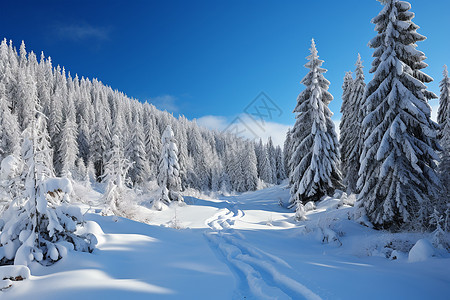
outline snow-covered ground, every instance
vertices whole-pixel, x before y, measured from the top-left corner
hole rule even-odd
[[[151,205],[145,195],[139,198],[140,204],[135,215],[149,224],[111,216],[106,217],[99,214],[101,207],[97,207],[101,193],[75,185],[75,192],[84,203],[92,202],[93,206],[81,204],[90,228],[99,240],[97,249],[92,253],[72,252],[52,266],[46,267],[35,264],[31,266],[31,274],[26,280],[9,282],[13,285],[0,293],[0,299],[318,299],[448,299],[450,292],[450,257],[447,252],[429,247],[426,234],[414,233],[393,234],[375,231],[348,219],[352,208],[347,206],[338,207],[339,199],[327,198],[317,205],[316,209],[308,212],[308,221],[294,222],[294,212],[281,206],[289,199],[289,191],[282,185],[254,192],[215,199],[206,196],[186,197],[187,206],[174,205],[160,212],[149,209]],[[419,243],[409,259],[408,252],[417,241],[426,238]]]

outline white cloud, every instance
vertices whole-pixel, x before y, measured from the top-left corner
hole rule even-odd
[[[89,39],[105,40],[109,39],[110,28],[106,27],[96,27],[86,23],[76,24],[60,26],[60,25],[57,26],[56,31],[60,38],[78,41],[78,40]]]
[[[229,123],[226,117],[220,116],[207,115],[199,118],[196,121],[199,126],[220,131],[224,130],[228,125]]]
[[[223,116],[219,116],[209,115],[198,118],[196,121],[198,125],[210,129],[221,131],[226,130],[232,132],[237,132],[239,136],[250,139],[257,139],[261,138],[265,143],[271,136],[275,146],[276,145],[283,147],[287,130],[293,127],[293,125],[289,125],[273,122],[264,122],[264,124],[259,123],[246,114],[242,114],[232,119],[230,119]],[[335,130],[339,138],[340,131],[339,128],[340,120],[333,120],[335,126]]]
[[[172,95],[162,95],[156,97],[150,98],[149,102],[159,109],[161,110],[165,110],[169,112],[178,112],[179,108],[176,103],[176,101],[178,98]]]
[[[208,115],[197,119],[197,124],[203,127],[220,131],[227,131],[236,133],[239,136],[249,139],[257,139],[261,138],[265,143],[271,136],[274,144],[283,147],[284,142],[287,130],[292,126],[274,122],[266,122],[256,121],[247,114],[242,114],[232,119],[221,116]]]

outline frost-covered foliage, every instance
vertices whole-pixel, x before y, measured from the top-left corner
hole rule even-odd
[[[78,133],[76,119],[76,113],[74,103],[70,98],[64,111],[64,115],[61,132],[61,138],[58,158],[60,159],[59,165],[61,169],[59,175],[67,177],[67,176],[71,177],[71,175],[75,170],[75,163],[77,159],[78,151],[78,140],[77,142]],[[71,89],[73,89],[73,82],[71,85]],[[73,93],[69,93],[69,95],[73,95]],[[72,82],[71,80],[68,82]]]
[[[290,127],[286,133],[286,136],[285,141],[283,147],[283,154],[284,168],[286,173],[286,177],[289,178],[291,171],[291,167],[289,163],[291,155],[292,155],[292,143],[291,134],[291,130]]]
[[[112,148],[106,153],[107,158],[103,180],[107,185],[107,187],[104,196],[105,207],[104,214],[108,215],[113,214],[126,217],[126,209],[119,202],[123,201],[122,198],[123,194],[126,189],[125,182],[126,184],[126,175],[132,164],[125,158],[123,151],[123,146],[118,135],[114,134],[112,140]]]
[[[22,194],[15,197],[9,205],[8,209],[3,213],[0,225],[0,260],[1,264],[29,265],[34,260],[46,266],[58,260],[66,254],[68,250],[91,251],[96,244],[95,237],[89,234],[77,235],[77,226],[83,224],[83,216],[79,208],[68,205],[68,197],[72,189],[69,179],[53,179],[54,174],[52,160],[52,153],[50,146],[45,117],[39,111],[39,107],[36,103],[34,111],[37,117],[30,120],[29,126],[24,132],[24,139],[22,147],[22,157],[25,164],[23,177],[25,178],[25,189]]]
[[[344,91],[343,98],[343,102],[341,110],[342,116],[340,126],[341,165],[341,167],[343,174],[343,183],[347,188],[347,193],[357,193],[356,185],[358,178],[358,173],[360,165],[359,161],[361,153],[362,143],[362,136],[360,130],[361,125],[364,118],[364,111],[363,106],[365,86],[363,68],[360,55],[358,53],[358,58],[356,64],[355,79],[348,79],[347,88],[344,80]]]
[[[0,159],[12,154],[18,154],[20,150],[20,133],[19,127],[16,116],[12,114],[7,102],[6,97],[6,92],[4,83],[0,81]]]
[[[129,168],[128,173],[133,185],[142,184],[148,180],[150,171],[149,170],[149,165],[147,161],[147,154],[145,150],[143,131],[143,128],[140,119],[135,119],[130,137],[128,144],[125,149],[126,156],[129,160],[133,162],[133,165]]]
[[[446,203],[450,203],[450,80],[448,74],[447,66],[444,66],[443,78],[440,84],[440,97],[438,115],[438,123],[440,127],[439,133],[440,143],[442,147],[441,160],[440,166],[439,166],[442,184],[446,190],[443,197],[447,199]]]
[[[23,163],[21,160],[19,155],[10,155],[1,160],[0,175],[0,216],[10,205],[12,200],[22,196],[23,191],[24,187],[23,181],[21,177],[23,169]]]
[[[293,169],[290,174],[291,192],[291,203],[300,206],[302,202],[315,201],[319,200],[322,196],[333,193],[335,189],[340,187],[340,173],[338,169],[339,159],[339,147],[336,133],[331,119],[332,113],[327,106],[333,98],[328,91],[329,81],[324,78],[325,69],[321,68],[323,61],[319,59],[315,44],[313,39],[310,50],[311,54],[306,58],[310,61],[304,66],[310,70],[301,82],[307,87],[298,97],[297,104],[294,110],[297,120],[292,130],[292,155],[290,159],[290,164]]]
[[[375,49],[371,72],[375,75],[367,86],[365,96],[365,109],[367,114],[362,124],[362,133],[364,137],[364,144],[361,155],[358,187],[361,191],[358,198],[359,206],[363,207],[370,220],[376,227],[397,230],[401,228],[420,228],[424,226],[430,213],[431,204],[438,196],[440,183],[436,171],[437,152],[439,148],[436,137],[437,126],[430,118],[430,107],[427,100],[436,97],[432,92],[428,91],[424,83],[434,80],[420,70],[426,67],[424,54],[416,49],[416,42],[427,39],[415,31],[420,28],[411,21],[414,16],[409,3],[396,0],[388,0],[378,16],[373,19],[378,35],[370,41],[369,46]]]
[[[178,154],[178,150],[172,129],[170,125],[168,125],[162,135],[162,148],[159,165],[158,174],[158,184],[161,190],[159,198],[155,200],[154,205],[155,209],[160,210],[162,209],[161,203],[168,204],[174,201],[182,202],[183,198],[180,193],[181,189],[181,181],[179,171]]]
[[[276,165],[275,168],[276,172],[277,184],[280,184],[282,180],[286,179],[287,177],[285,168],[284,163],[284,157],[283,152],[280,146],[277,146],[275,150],[276,161]]]

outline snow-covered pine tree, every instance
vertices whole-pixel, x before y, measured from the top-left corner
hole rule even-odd
[[[0,236],[0,264],[7,264],[12,262],[16,265],[29,265],[33,260],[45,265],[51,264],[61,258],[68,250],[91,251],[96,244],[95,237],[90,234],[76,235],[77,225],[83,225],[83,216],[79,208],[67,206],[68,195],[71,191],[70,181],[53,178],[52,152],[47,131],[46,119],[40,111],[40,107],[35,97],[35,104],[33,110],[35,117],[31,121],[28,128],[24,132],[24,140],[22,148],[22,156],[25,163],[24,173],[25,181],[25,190],[23,196],[14,200],[2,217]]]
[[[350,187],[350,192],[359,193],[359,191],[356,184],[359,177],[360,159],[364,142],[362,133],[361,132],[361,125],[366,115],[365,108],[365,88],[366,88],[364,72],[360,54],[358,54],[355,73],[355,80],[353,81],[353,85],[350,102],[352,103],[354,110],[354,117],[352,118],[352,122],[354,130],[352,135],[348,142],[352,144],[349,155],[350,157],[349,166],[346,179],[349,187]]]
[[[339,125],[340,131],[340,135],[339,139],[341,159],[341,167],[343,179],[343,183],[347,188],[347,190],[351,190],[350,189],[346,180],[347,174],[349,154],[349,148],[352,146],[348,143],[349,137],[352,133],[352,129],[350,125],[352,123],[351,120],[354,117],[353,114],[354,113],[352,105],[350,102],[350,98],[353,84],[353,79],[352,72],[348,71],[345,75],[342,87],[343,92],[342,95],[342,103],[340,111],[342,115],[341,120]]]
[[[62,128],[61,133],[61,138],[58,158],[62,161],[56,165],[61,166],[60,175],[64,177],[70,177],[75,170],[75,164],[79,152],[77,139],[78,133],[75,113],[75,109],[73,95],[69,97],[67,105],[64,110],[64,116]]]
[[[127,216],[126,208],[121,205],[120,201],[122,197],[125,187],[126,175],[132,164],[125,158],[122,144],[118,135],[114,134],[112,138],[112,144],[110,149],[105,154],[106,161],[104,167],[104,174],[102,180],[108,185],[104,197],[105,207],[104,214],[108,215],[112,214],[122,216]]]
[[[267,151],[271,166],[272,173],[272,177],[270,183],[275,184],[277,184],[277,179],[276,160],[276,151],[271,137],[269,137],[266,145]]]
[[[445,202],[450,203],[450,78],[448,77],[448,73],[447,66],[444,66],[443,78],[440,84],[440,97],[438,115],[439,132],[440,144],[442,146],[441,161],[439,167],[441,178],[442,183],[445,188],[444,197],[448,200]]]
[[[292,156],[289,163],[294,168],[290,175],[291,191],[290,203],[298,206],[309,201],[318,201],[322,196],[333,193],[336,188],[340,188],[340,173],[338,169],[339,161],[339,146],[333,122],[331,118],[332,114],[327,106],[333,98],[328,91],[329,81],[322,75],[327,71],[321,67],[323,61],[319,59],[314,40],[312,41],[310,50],[311,54],[306,58],[310,61],[304,66],[310,70],[301,82],[307,87],[298,97],[294,111],[297,120],[292,130]]]
[[[181,187],[181,180],[179,176],[178,150],[172,129],[170,125],[168,125],[162,135],[161,142],[162,140],[162,149],[160,157],[157,181],[158,179],[158,184],[161,189],[159,197],[154,202],[154,208],[158,210],[162,209],[161,203],[169,204],[170,202],[175,201],[182,202],[183,198],[180,193]]]
[[[258,177],[261,178],[261,169],[263,157],[264,150],[263,152],[263,148],[264,149],[261,138],[260,140],[259,138],[259,142],[254,142],[255,146],[254,144],[255,153],[257,160],[257,167]]]
[[[180,175],[182,187],[182,190],[186,189],[188,185],[188,177],[187,179],[188,170],[192,170],[192,166],[189,163],[188,153],[187,144],[188,146],[187,137],[187,133],[186,131],[188,122],[189,122],[185,116],[179,118],[179,122],[175,133],[176,139],[178,142],[178,159],[180,167]],[[159,131],[157,139],[158,143],[156,147],[160,148],[160,142]],[[218,170],[214,170],[214,172],[223,170],[222,169]]]
[[[284,166],[283,152],[282,151],[280,146],[277,146],[276,149],[275,154],[276,152],[276,169],[275,167],[277,178],[277,184],[278,184],[282,183],[280,182],[287,178],[286,176],[286,172]]]
[[[363,142],[360,130],[361,125],[365,116],[363,105],[364,101],[365,80],[361,58],[359,54],[358,55],[355,73],[355,78],[351,84],[351,90],[345,104],[343,103],[341,111],[342,113],[340,137],[341,155],[341,167],[343,174],[343,182],[347,189],[347,193],[358,193],[356,185],[358,178],[358,174],[360,166],[360,162],[359,161]]]
[[[107,136],[111,134],[110,133],[107,127],[105,119],[104,113],[102,113],[102,107],[98,101],[95,106],[95,119],[91,133],[91,143],[90,148],[92,152],[91,157],[93,164],[94,164],[96,176],[99,182],[103,176],[104,172],[105,155],[108,148],[108,140]]]
[[[245,182],[245,191],[252,191],[256,190],[258,185],[257,162],[255,151],[252,143],[248,143],[240,149],[240,159],[242,166],[243,177]]]
[[[29,126],[32,121],[33,117],[33,102],[36,97],[37,99],[37,90],[36,81],[31,74],[29,68],[22,68],[18,70],[18,80],[17,93],[18,99],[16,102],[17,109],[18,121],[22,131]]]
[[[436,98],[435,94],[427,90],[425,84],[434,80],[420,70],[428,65],[423,62],[426,58],[424,54],[416,49],[416,42],[427,39],[415,31],[420,28],[411,21],[414,16],[409,3],[396,0],[386,0],[380,14],[371,21],[376,25],[377,36],[369,42],[369,46],[375,49],[371,72],[375,75],[367,86],[365,94],[365,109],[367,114],[362,125],[362,133],[364,137],[364,144],[361,155],[358,188],[361,192],[358,197],[358,206],[363,208],[369,219],[377,228],[383,228],[395,231],[404,228],[422,228],[433,206],[429,203],[438,196],[440,182],[436,172],[437,151],[439,147],[436,136],[437,126],[430,118],[430,110],[428,99]]]
[[[273,173],[271,161],[266,147],[264,147],[262,152],[261,167],[260,165],[261,171],[260,178],[265,182],[270,184],[273,180]]]
[[[283,154],[284,166],[287,178],[289,178],[291,171],[291,167],[289,163],[292,153],[292,143],[291,134],[291,130],[290,127],[286,133],[286,136],[285,141],[283,147]]]
[[[7,102],[6,97],[6,91],[3,82],[0,82],[0,161],[7,156],[12,154],[18,156],[20,149],[20,131],[16,116],[12,114]]]
[[[128,174],[130,178],[133,185],[140,185],[147,181],[149,177],[149,167],[145,150],[143,131],[143,128],[139,118],[135,118],[133,124],[132,130],[130,133],[130,138],[127,146],[125,149],[125,156],[134,164],[128,169]]]

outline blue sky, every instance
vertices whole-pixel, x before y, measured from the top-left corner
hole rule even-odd
[[[0,12],[0,27],[2,36],[12,40],[17,47],[23,39],[28,49],[51,56],[54,64],[65,66],[68,71],[91,78],[96,77],[108,85],[142,101],[148,99],[159,107],[191,118],[201,118],[207,125],[220,127],[242,113],[246,106],[263,90],[282,111],[270,120],[278,124],[291,125],[294,121],[293,111],[297,96],[303,87],[298,83],[308,70],[304,68],[311,38],[315,37],[320,57],[325,60],[324,67],[330,71],[324,76],[331,81],[330,91],[336,99],[329,106],[335,114],[334,119],[339,119],[342,78],[347,70],[353,70],[357,52],[361,53],[367,73],[370,67],[372,50],[366,44],[376,34],[370,21],[383,7],[376,0],[316,1],[295,1],[233,0],[167,1],[81,1],[5,1]],[[419,44],[419,49],[429,57],[426,72],[440,81],[443,64],[450,63],[449,51],[450,41],[448,37],[450,2],[442,0],[429,1],[412,0],[412,11],[416,13],[415,21],[421,28],[419,32],[427,36],[428,40]],[[438,82],[429,85],[430,89],[438,93]]]

